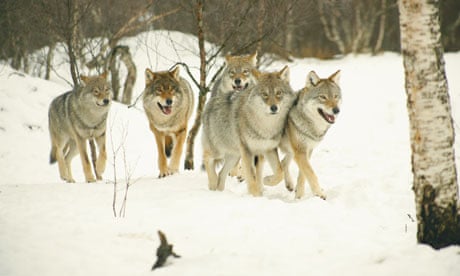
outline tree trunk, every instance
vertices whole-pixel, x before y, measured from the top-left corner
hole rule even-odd
[[[460,232],[457,176],[453,146],[454,142],[454,131],[451,113],[450,100],[445,72],[439,20],[439,0],[399,0],[400,23],[401,33],[401,46],[405,71],[405,84],[410,125],[410,135],[412,154],[413,189],[415,193],[416,209],[418,228],[417,238],[420,243],[428,244],[435,248],[440,248],[453,244],[460,244]]]
[[[77,59],[76,52],[78,52],[78,25],[79,15],[78,4],[77,0],[68,0],[68,5],[69,27],[68,25],[69,30],[67,40],[68,51],[70,67],[70,70],[74,86],[77,86],[79,83],[79,77]]]
[[[193,125],[188,134],[186,142],[186,155],[184,163],[184,168],[187,170],[194,170],[194,141],[197,134],[201,125],[201,115],[205,105],[206,99],[206,94],[208,90],[206,86],[206,53],[204,45],[205,40],[204,36],[203,23],[203,0],[198,0],[196,4],[197,33],[198,38],[200,61],[200,84],[199,82],[200,89],[197,110],[195,120]]]
[[[125,46],[121,54],[120,60],[124,63],[126,67],[128,72],[125,81],[122,98],[121,102],[126,105],[130,105],[132,100],[133,88],[135,83],[137,71],[128,47],[126,46]]]
[[[120,101],[119,98],[120,85],[119,74],[119,69],[118,69],[116,57],[118,48],[114,48],[111,52],[110,54],[109,61],[109,68],[111,75],[111,81],[112,87],[113,99],[116,101]]]
[[[323,26],[323,30],[326,37],[338,47],[340,54],[346,54],[346,49],[345,44],[339,33],[336,19],[334,14],[326,14],[325,7],[328,3],[325,3],[321,0],[317,0],[318,8],[318,15]]]
[[[376,53],[380,52],[383,42],[385,31],[386,16],[387,12],[386,13],[387,5],[386,0],[381,0],[381,12],[379,24],[379,29],[377,38],[375,46],[373,50],[373,54],[378,54]]]
[[[50,80],[50,77],[52,66],[53,59],[54,55],[55,45],[54,43],[49,46],[48,51],[46,57],[45,74],[45,78],[46,80]]]
[[[266,9],[265,0],[259,0],[258,3],[257,23],[257,29],[258,37],[262,37],[264,32],[264,21],[266,13]],[[257,42],[257,51],[260,57],[263,55],[263,41],[262,39]],[[257,62],[258,67],[260,64],[261,59],[259,58]]]

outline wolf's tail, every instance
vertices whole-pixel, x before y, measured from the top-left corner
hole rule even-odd
[[[50,164],[54,164],[57,161],[56,156],[56,150],[57,150],[55,146],[53,145],[51,149],[49,162]]]

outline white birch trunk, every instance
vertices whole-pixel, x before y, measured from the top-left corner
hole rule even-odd
[[[460,237],[458,207],[458,189],[454,151],[453,147],[454,135],[449,94],[445,72],[439,20],[439,0],[399,0],[400,23],[401,33],[401,47],[405,71],[407,101],[410,123],[410,135],[412,155],[413,187],[415,194],[418,229],[417,237],[419,242],[429,244],[436,248],[460,243]]]

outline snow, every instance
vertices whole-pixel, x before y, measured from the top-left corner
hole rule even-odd
[[[156,147],[140,102],[132,109],[114,102],[111,108],[107,141],[109,154],[104,182],[85,184],[79,158],[74,158],[72,170],[77,184],[63,183],[59,178],[57,166],[48,164],[50,146],[47,122],[48,106],[53,98],[70,88],[61,78],[70,79],[63,55],[56,54],[55,64],[62,64],[48,81],[22,74],[4,65],[0,66],[0,275],[189,275],[460,275],[460,246],[452,246],[438,251],[417,243],[414,198],[411,188],[410,151],[402,62],[401,56],[394,53],[385,53],[379,56],[357,55],[335,60],[298,59],[289,64],[293,89],[302,88],[309,70],[315,70],[322,78],[342,69],[341,85],[344,99],[340,116],[312,156],[312,164],[328,197],[326,201],[313,197],[308,187],[304,199],[298,200],[281,185],[264,188],[264,196],[257,199],[247,194],[246,185],[233,178],[228,178],[225,192],[208,191],[206,173],[201,170],[200,133],[195,142],[195,171],[187,171],[162,179],[157,179]],[[177,61],[186,62],[197,77],[199,65],[195,37],[173,32],[156,31],[143,34],[125,41],[131,48],[139,74],[134,91],[137,96],[142,90],[144,83],[143,69],[167,70]],[[132,175],[124,218],[115,218],[112,211],[114,162],[112,148],[124,144],[128,170]],[[454,120],[460,117],[460,52],[445,55]],[[162,230],[182,259],[169,258],[165,267],[150,272],[159,242],[157,230]],[[123,157],[120,151],[116,161],[118,182],[116,207],[118,212],[125,191]],[[268,70],[279,70],[285,63],[276,62]],[[458,136],[455,151],[460,152]],[[455,129],[459,133],[459,124],[456,120]],[[179,42],[175,47],[170,41]],[[460,164],[458,153],[455,161]],[[296,174],[294,163],[291,169]],[[267,165],[266,174],[271,173]]]

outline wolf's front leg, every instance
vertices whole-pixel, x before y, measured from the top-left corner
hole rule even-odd
[[[82,137],[76,137],[76,144],[79,151],[85,176],[87,182],[92,183],[90,182],[95,182],[96,180],[93,174],[91,165],[88,157],[86,145],[86,140],[81,138]]]
[[[239,156],[231,155],[226,155],[224,159],[224,164],[220,172],[219,172],[217,189],[222,192],[225,188],[225,182],[229,171],[237,165],[239,160]]]
[[[246,147],[242,146],[241,147],[241,156],[242,164],[245,180],[247,181],[248,191],[251,195],[256,196],[262,196],[262,190],[260,186],[259,188],[257,184],[256,173],[254,163],[255,156],[250,153]]]
[[[207,173],[208,179],[208,185],[209,189],[214,191],[217,189],[217,185],[218,179],[216,172],[216,161],[212,156],[212,155],[208,150],[204,150],[203,157],[203,162]]]
[[[181,130],[175,133],[175,138],[173,138],[173,149],[172,151],[170,163],[169,170],[171,174],[174,173],[178,172],[179,168],[179,165],[182,152],[184,143],[186,138],[186,127]]]
[[[158,162],[158,166],[160,171],[159,178],[161,178],[169,175],[170,174],[168,170],[167,162],[167,158],[165,152],[165,137],[164,133],[158,130],[151,124],[150,123],[150,127],[155,137],[156,142],[157,146]]]
[[[326,196],[319,185],[317,177],[313,170],[307,157],[306,153],[299,152],[299,153],[295,152],[294,158],[298,165],[300,173],[305,177],[306,177],[310,185],[312,191],[314,195],[326,200]],[[303,192],[296,192],[296,197],[299,198],[303,196]],[[301,187],[297,187],[296,190],[301,189],[303,188]]]
[[[102,180],[102,175],[105,170],[106,166],[107,155],[106,150],[106,137],[105,133],[95,139],[99,150],[99,152],[96,163],[96,169],[95,167],[96,172],[96,176],[97,180]]]

